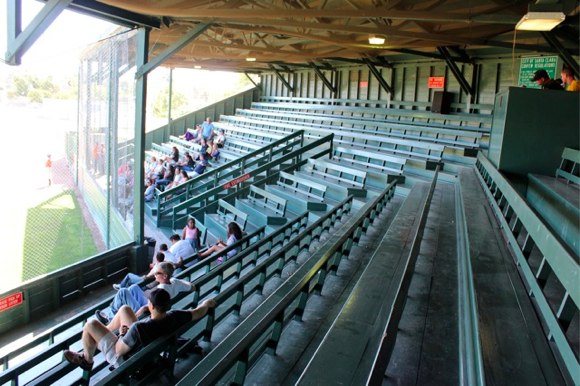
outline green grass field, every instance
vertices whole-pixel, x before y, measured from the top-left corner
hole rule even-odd
[[[72,191],[66,191],[32,208],[27,211],[23,252],[22,282],[28,280],[74,263],[97,253],[97,249],[89,229],[86,225],[76,198]]]

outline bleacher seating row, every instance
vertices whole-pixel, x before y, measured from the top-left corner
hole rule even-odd
[[[224,184],[234,178],[250,173],[263,164],[282,157],[294,148],[299,147],[303,142],[303,132],[296,132],[289,135],[264,147],[239,157],[235,160],[226,163],[207,171],[201,175],[191,179],[177,187],[172,189],[168,189],[162,192],[157,192],[155,201],[146,206],[146,213],[156,217],[157,226],[162,226],[162,219],[164,215],[169,215],[172,210],[173,206],[186,201],[198,195],[203,192]]]
[[[351,291],[348,299],[305,368],[297,384],[309,385],[314,383],[329,384],[336,384],[347,381],[352,384],[378,384],[382,382],[395,342],[396,333],[415,266],[430,204],[437,178],[436,173],[431,184],[416,184],[399,210],[393,223],[377,246],[371,259]],[[377,292],[386,295],[377,300]],[[335,371],[326,371],[332,363]]]
[[[259,158],[242,163],[243,169],[229,171],[223,175],[235,179],[223,181],[220,185],[211,181],[209,187],[207,184],[198,186],[199,191],[198,194],[173,206],[171,210],[171,229],[178,229],[184,225],[188,216],[192,214],[202,222],[204,217],[195,215],[196,211],[200,211],[203,207],[212,210],[209,201],[213,201],[217,198],[221,198],[243,188],[243,184],[256,183],[256,179],[260,177],[264,178],[272,175],[283,169],[291,167],[297,167],[303,163],[302,158],[311,151],[317,151],[317,155],[321,156],[326,154],[330,151],[328,147],[332,140],[332,135],[328,136],[304,145],[295,150],[286,153],[270,160],[266,159],[261,163]],[[252,166],[257,165],[253,169],[247,166]],[[242,182],[231,185],[238,181]]]
[[[394,194],[395,183],[392,183],[378,196],[364,207],[357,216],[353,217],[336,232],[331,237],[319,251],[311,256],[299,267],[297,271],[276,290],[219,344],[188,374],[178,384],[202,384],[206,385],[218,383],[223,376],[233,371],[233,378],[225,382],[236,384],[243,384],[247,372],[260,353],[266,351],[275,352],[284,325],[294,318],[302,318],[308,297],[312,294],[319,294],[328,274],[336,271],[341,260],[347,257],[353,245],[368,228]],[[271,258],[275,261],[285,261],[295,258],[300,251],[290,245]],[[312,240],[306,240],[306,245],[299,242],[299,249],[305,248]],[[219,295],[216,299],[222,299]]]
[[[568,374],[573,377],[580,373],[580,365],[578,359],[578,348],[572,336],[577,330],[569,330],[573,318],[578,314],[580,307],[580,268],[578,254],[572,252],[550,227],[540,213],[534,211],[522,196],[511,186],[509,182],[490,162],[484,155],[480,154],[477,160],[478,177],[511,248],[515,262],[520,269],[522,278],[526,283],[530,294],[539,309],[545,324],[546,336],[554,344]],[[558,291],[546,294],[547,286],[550,282],[557,283]],[[564,151],[564,158],[569,157],[570,152]]]

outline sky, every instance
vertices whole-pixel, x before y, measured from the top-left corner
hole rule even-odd
[[[95,42],[111,33],[116,26],[108,22],[76,13],[65,9],[23,56],[21,66],[9,66],[4,63],[0,64],[2,72],[27,70],[39,74],[51,74],[57,72],[66,72],[66,69],[75,69],[78,65],[78,58],[83,49],[89,44]],[[22,0],[22,7],[23,16],[22,27],[24,29],[42,8],[44,4],[35,0]],[[7,46],[7,8],[6,3],[0,4],[0,24],[4,26],[0,31],[0,59],[4,59]]]

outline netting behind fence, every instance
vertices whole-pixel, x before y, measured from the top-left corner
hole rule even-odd
[[[133,192],[134,148],[133,144],[135,111],[135,69],[134,59],[135,47],[134,30],[107,39],[88,49],[81,62],[79,81],[79,116],[77,136],[68,142],[77,147],[71,153],[75,154],[76,176],[81,193],[98,229],[105,247],[109,249],[131,241],[133,237]]]

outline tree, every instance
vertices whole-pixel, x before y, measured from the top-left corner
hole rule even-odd
[[[43,99],[47,97],[57,97],[60,88],[54,83],[51,75],[43,79],[39,78],[39,77],[27,74],[23,76],[15,76],[12,80],[12,87],[7,91],[10,98],[21,97],[28,97],[31,102],[42,103]]]
[[[167,87],[161,92],[157,95],[153,108],[153,112],[156,117],[167,117],[169,108],[169,88]],[[183,115],[188,112],[188,108],[189,102],[187,97],[183,93],[177,92],[173,92],[172,99],[172,117],[178,117]]]

